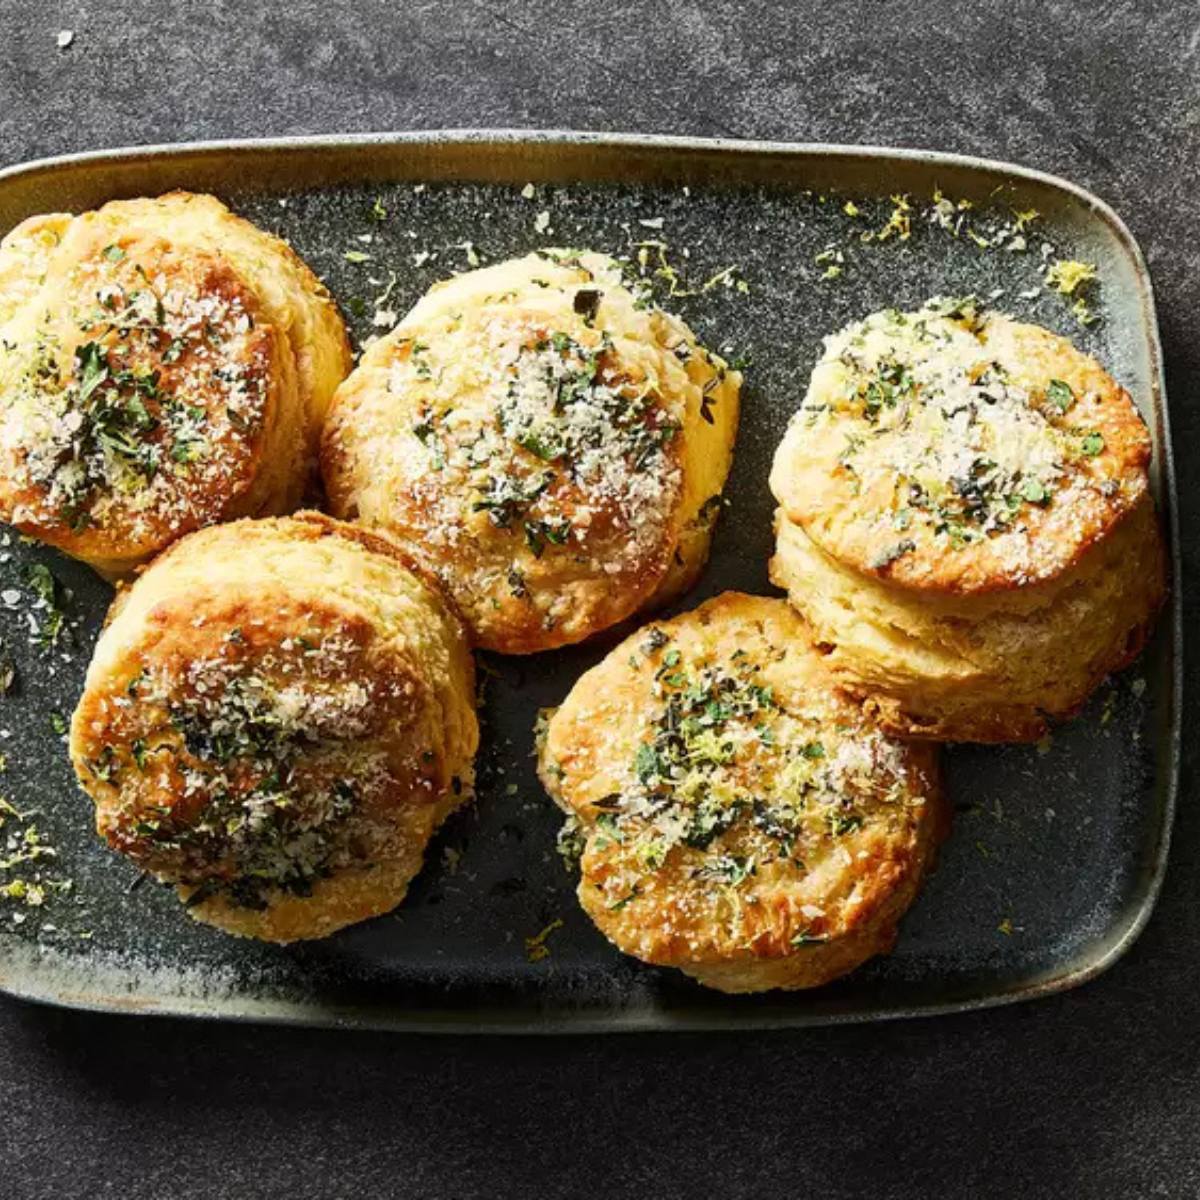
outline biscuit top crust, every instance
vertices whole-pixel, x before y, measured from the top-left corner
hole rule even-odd
[[[855,706],[838,695],[801,621],[783,601],[727,593],[685,616],[644,628],[583,678],[549,723],[541,753],[541,777],[570,815],[564,837],[582,851],[585,905],[606,933],[655,961],[700,961],[715,954],[787,955],[802,945],[829,941],[868,920],[921,855],[919,830],[932,822],[936,788],[933,752],[890,740],[869,724]]]
[[[188,647],[167,631],[174,615],[164,605],[143,644],[131,649],[128,677],[111,680],[108,694],[91,702],[103,718],[92,732],[85,770],[114,790],[113,802],[103,809],[101,829],[112,845],[158,876],[211,892],[219,888],[244,907],[262,907],[271,888],[306,895],[315,880],[358,858],[373,839],[364,815],[400,786],[401,770],[411,787],[418,763],[399,764],[381,737],[389,721],[403,720],[406,705],[397,702],[412,684],[370,672],[370,630],[339,619],[335,612],[277,607],[265,623],[248,606],[196,612],[186,630]]]
[[[456,623],[433,592],[406,568],[387,542],[315,515],[280,521],[241,522],[213,527],[178,542],[117,598],[72,723],[71,753],[81,780],[96,803],[98,830],[112,846],[161,879],[192,889],[190,904],[218,894],[237,907],[262,910],[281,894],[308,896],[316,882],[346,868],[365,868],[389,859],[410,809],[441,809],[470,793],[474,719],[470,708],[450,710],[447,701],[470,700],[470,663]],[[291,570],[285,580],[271,577],[274,566]],[[261,554],[259,574],[247,568]]]
[[[6,521],[91,554],[150,550],[182,532],[218,519],[226,506],[252,484],[257,454],[274,405],[272,375],[280,355],[279,333],[260,319],[256,297],[222,258],[194,248],[179,248],[148,219],[126,219],[121,209],[88,214],[40,237],[63,239],[45,250],[44,278],[0,332],[0,508]]]
[[[1044,329],[980,311],[969,301],[934,301],[915,313],[887,309],[832,335],[776,456],[770,483],[788,518],[799,523],[821,548],[846,565],[909,588],[964,593],[1012,588],[1058,576],[1119,521],[1147,491],[1150,435],[1128,394],[1091,358]]]
[[[737,376],[699,346],[683,326],[625,288],[617,264],[600,254],[544,250],[525,258],[463,275],[432,290],[389,336],[369,348],[357,373],[338,391],[326,432],[323,464],[334,511],[396,534],[441,577],[484,646],[520,652],[575,640],[632,612],[667,573],[684,523],[691,519],[685,428],[729,392],[735,405]]]

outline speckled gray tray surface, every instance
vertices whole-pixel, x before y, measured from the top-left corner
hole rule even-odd
[[[944,759],[956,826],[893,954],[814,994],[729,998],[619,956],[580,913],[554,840],[561,819],[536,782],[531,755],[533,718],[614,644],[621,631],[581,647],[523,659],[485,656],[480,797],[443,828],[406,903],[396,912],[317,944],[282,948],[239,942],[190,922],[174,898],[96,843],[58,731],[74,703],[111,591],[83,566],[7,534],[0,550],[0,637],[16,678],[0,702],[1,795],[15,808],[0,831],[0,863],[23,850],[30,827],[55,856],[2,867],[0,892],[0,988],[53,1003],[149,1012],[418,1029],[600,1030],[804,1024],[928,1013],[1015,1000],[1082,982],[1115,960],[1141,929],[1161,881],[1173,805],[1179,718],[1179,604],[1171,603],[1143,660],[1103,686],[1084,714],[1038,747],[949,747]],[[546,245],[588,246],[644,263],[664,304],[682,314],[709,344],[749,362],[734,469],[709,568],[682,608],[728,588],[767,593],[772,503],[765,481],[771,456],[827,332],[882,306],[914,307],[931,295],[971,293],[1070,336],[1104,361],[1136,398],[1155,436],[1155,491],[1171,527],[1173,484],[1152,294],[1138,250],[1111,211],[1071,185],[1016,168],[924,153],[570,135],[428,134],[135,150],[60,160],[0,172],[0,229],[36,211],[90,207],[111,198],[183,187],[212,190],[249,218],[287,238],[334,290],[359,343],[444,275]],[[1081,326],[1068,300],[1044,284],[1045,265],[1062,257],[1094,262],[1099,279],[1084,292],[1097,321]],[[40,647],[47,621],[30,565],[51,570],[68,619],[56,648]],[[29,883],[42,886],[44,903],[30,904]],[[1018,230],[1014,212],[1040,213]]]

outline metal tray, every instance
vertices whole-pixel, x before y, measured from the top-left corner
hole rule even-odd
[[[446,826],[401,909],[322,943],[285,949],[239,942],[191,923],[170,893],[146,883],[92,838],[89,805],[76,789],[53,714],[69,714],[111,592],[85,568],[12,536],[0,554],[0,635],[16,667],[16,683],[0,703],[0,747],[8,756],[0,791],[59,852],[43,874],[73,883],[37,908],[0,900],[0,988],[31,999],[94,1009],[413,1030],[576,1031],[793,1026],[928,1014],[1005,1003],[1075,986],[1104,970],[1132,943],[1148,917],[1164,872],[1179,757],[1181,611],[1177,592],[1144,658],[1042,747],[947,749],[947,783],[957,808],[956,828],[892,955],[817,993],[734,998],[708,993],[676,974],[621,958],[584,919],[553,844],[560,817],[537,785],[530,755],[535,709],[556,702],[616,638],[523,660],[487,656],[480,799]],[[379,281],[398,276],[385,307],[402,312],[433,281],[481,256],[490,261],[541,245],[580,245],[637,256],[636,242],[663,241],[680,277],[670,302],[710,344],[752,355],[729,499],[706,574],[683,608],[729,587],[765,593],[771,533],[767,464],[827,332],[882,305],[914,306],[931,294],[1004,293],[998,304],[1070,335],[1101,358],[1134,395],[1154,433],[1154,483],[1178,565],[1170,444],[1152,294],[1141,253],[1120,221],[1099,199],[1060,179],[1004,164],[913,151],[564,133],[454,132],[183,145],[85,154],[0,171],[0,229],[36,211],[92,207],[112,198],[182,188],[213,190],[246,215],[287,237],[334,289],[359,339],[370,335]],[[30,645],[28,564],[47,564],[68,593],[75,648],[49,654]],[[1081,329],[1064,301],[1040,284],[1043,239],[1060,255],[1098,264],[1100,322]],[[952,212],[983,231],[1018,208],[1040,211],[1024,252],[989,249],[926,218],[935,191],[975,204]],[[857,231],[883,227],[901,194],[910,196],[911,237],[862,242]],[[817,256],[836,242],[845,261]],[[686,285],[719,277],[706,292]]]

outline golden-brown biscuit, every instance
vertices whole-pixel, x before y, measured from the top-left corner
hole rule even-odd
[[[1091,358],[1047,331],[951,302],[934,302],[917,313],[879,312],[830,337],[805,399],[776,454],[770,485],[780,504],[771,574],[812,628],[841,686],[868,704],[885,727],[896,734],[945,740],[1022,741],[1042,737],[1049,720],[1074,714],[1103,677],[1138,653],[1164,594],[1165,557],[1148,485],[1149,434],[1128,394]]]
[[[947,825],[934,746],[891,741],[836,689],[802,622],[784,601],[727,593],[682,616],[641,629],[580,679],[546,726],[539,754],[539,772],[550,794],[570,814],[564,839],[581,852],[580,902],[603,933],[623,951],[647,962],[679,968],[705,985],[730,992],[817,987],[893,945],[899,919],[912,903]]]
[[[174,545],[118,596],[95,651],[71,728],[71,754],[79,779],[95,803],[98,832],[115,848],[160,880],[174,884],[193,916],[232,933],[277,942],[321,937],[399,904],[437,825],[471,793],[478,730],[474,709],[473,664],[459,620],[388,541],[316,513],[286,518],[240,521],[195,532]]]
[[[116,201],[82,215],[52,214],[28,219],[0,242],[0,518],[115,577],[126,573],[191,529],[236,517],[286,512],[298,505],[312,472],[319,430],[332,393],[351,366],[346,331],[325,287],[285,244],[238,217],[212,197],[176,192],[154,199]]]
[[[395,537],[442,579],[480,646],[508,653],[528,653],[582,640],[652,604],[667,602],[691,585],[705,560],[736,433],[740,376],[697,343],[686,325],[625,289],[615,262],[598,254],[548,251],[465,274],[435,286],[388,336],[373,344],[334,398],[323,441],[322,468],[332,510]]]
[[[977,594],[1031,584],[1060,575],[1121,520],[1148,491],[1149,434],[1129,395],[1091,358],[1044,329],[979,311],[970,303],[934,302],[916,313],[884,309],[832,336],[775,459],[770,484],[786,515],[836,560],[894,584],[939,593]]]

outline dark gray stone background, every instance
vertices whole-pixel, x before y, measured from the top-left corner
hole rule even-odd
[[[71,1014],[0,1000],[0,1200],[219,1197],[649,1197],[1192,1197],[1200,1194],[1200,908],[1195,904],[1200,825],[1191,803],[1199,738],[1188,734],[1172,865],[1156,915],[1135,949],[1103,979],[1073,993],[1001,1011],[897,1025],[755,1035],[501,1040],[360,1035]],[[116,145],[213,137],[461,126],[570,127],[921,146],[1005,158],[1065,175],[1100,193],[1123,215],[1146,251],[1157,286],[1182,490],[1180,514],[1189,584],[1200,526],[1192,455],[1200,446],[1200,6],[1189,2],[810,3],[563,0],[506,5],[292,0],[290,4],[0,1],[0,162]],[[62,28],[77,33],[68,51],[54,47]]]

